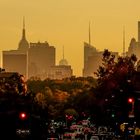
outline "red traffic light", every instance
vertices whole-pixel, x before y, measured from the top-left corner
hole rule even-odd
[[[25,119],[27,118],[27,114],[25,112],[21,112],[19,115],[20,119],[24,120]]]
[[[128,103],[133,103],[134,101],[134,99],[132,98],[128,98]]]

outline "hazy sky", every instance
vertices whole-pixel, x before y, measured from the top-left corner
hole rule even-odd
[[[56,61],[57,65],[62,56],[62,51],[63,45],[65,50],[65,57],[68,61],[74,71],[74,75],[80,76],[82,75],[83,63],[83,46],[84,42],[88,42],[88,32],[89,20],[91,23],[91,44],[95,47],[100,51],[107,49],[111,51],[117,51],[121,53],[122,51],[123,26],[125,26],[126,34],[126,51],[127,49],[131,38],[134,37],[137,39],[137,23],[140,18],[140,0],[0,0],[0,50],[4,50],[17,49],[19,42],[21,38],[23,16],[25,16],[26,28],[26,37],[29,42],[35,42],[42,41],[40,42],[48,41],[48,43],[56,48]]]

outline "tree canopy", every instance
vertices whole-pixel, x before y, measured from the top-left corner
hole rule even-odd
[[[134,54],[129,57],[130,56],[124,56],[126,57],[120,56],[117,58],[115,58],[115,55],[111,54],[112,53],[107,50],[104,50],[102,61],[102,65],[100,66],[99,67],[96,73],[95,73],[97,77],[98,85],[97,87],[104,91],[104,93],[107,92],[109,93],[115,90],[125,90],[129,79],[131,78],[132,74],[136,71],[135,66],[137,59],[135,55]]]

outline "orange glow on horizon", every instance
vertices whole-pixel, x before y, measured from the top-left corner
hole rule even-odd
[[[122,54],[123,48],[123,28],[125,25],[126,37],[126,51],[127,51],[131,38],[135,37],[137,41],[137,23],[140,18],[140,10],[139,6],[140,4],[140,0],[134,0],[136,1],[128,0],[70,0],[42,0],[38,1],[30,0],[31,1],[25,0],[11,0],[13,1],[5,0],[1,0],[0,10],[1,8],[0,17],[0,24],[1,22],[0,30],[1,34],[0,35],[1,40],[0,43],[0,51],[4,50],[8,50],[17,49],[19,42],[21,38],[22,26],[22,20],[25,15],[25,19],[26,37],[29,42],[36,42],[40,41],[43,42],[47,41],[48,43],[56,48],[56,65],[62,57],[62,47],[65,46],[65,59],[67,59],[69,64],[71,65],[75,76],[82,76],[83,62],[83,50],[84,42],[88,42],[88,26],[90,20],[91,26],[91,44],[95,47],[100,51],[103,51],[104,49],[108,49],[111,51],[116,51]]]

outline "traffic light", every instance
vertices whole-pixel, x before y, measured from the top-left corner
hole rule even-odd
[[[134,118],[134,102],[135,104],[134,98],[130,97],[128,99],[128,106],[127,104],[128,108],[128,117],[130,118]]]
[[[21,112],[19,113],[19,117],[22,121],[23,120],[27,119],[27,114],[25,112]]]
[[[115,117],[115,113],[112,113],[111,116],[113,119]]]
[[[128,103],[133,103],[134,101],[134,99],[130,97],[129,99],[128,97]]]

